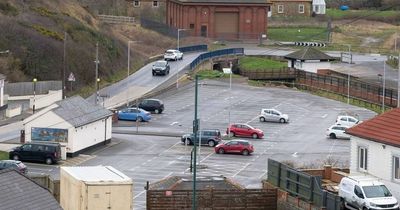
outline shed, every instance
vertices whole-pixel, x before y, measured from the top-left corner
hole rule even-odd
[[[25,176],[15,170],[11,169],[7,169],[5,170],[0,170],[0,209],[17,209],[42,210],[46,209],[53,210],[63,210],[59,204],[53,195],[49,191]]]
[[[131,210],[133,205],[133,184],[132,179],[128,177],[121,172],[110,166],[88,166],[86,167],[61,167],[60,174],[60,203],[64,210],[105,210],[110,209],[127,210]]]
[[[330,61],[334,61],[339,59],[338,58],[332,57],[312,47],[307,47],[289,54],[283,57],[288,60],[288,67],[295,68],[297,69],[306,71],[316,73],[318,69],[330,69],[331,65],[330,66]]]
[[[271,3],[267,0],[166,0],[166,21],[169,26],[180,29],[186,29],[190,31],[191,35],[222,39],[258,39],[262,34],[266,34],[267,20],[267,15]]]
[[[25,133],[25,141],[40,141],[59,142],[65,149],[68,156],[72,157],[89,149],[96,146],[108,143],[111,141],[112,118],[112,112],[99,105],[95,105],[88,102],[80,96],[75,96],[55,103],[39,111],[27,118],[23,121]]]
[[[324,15],[326,12],[326,5],[325,0],[313,0],[312,3],[312,10],[315,14],[320,15]]]
[[[350,162],[350,173],[367,173],[373,176],[380,178],[382,182],[386,185],[395,197],[399,200],[400,198],[400,118],[400,108],[396,108],[363,122],[346,130],[346,133],[352,135],[351,141]]]

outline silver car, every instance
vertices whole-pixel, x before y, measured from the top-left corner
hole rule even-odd
[[[262,109],[260,114],[259,119],[261,122],[269,121],[273,122],[288,123],[289,121],[289,117],[287,114],[283,114],[279,111],[275,109]]]

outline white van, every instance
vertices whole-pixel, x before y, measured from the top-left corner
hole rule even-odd
[[[349,209],[364,210],[399,210],[399,206],[398,202],[383,183],[379,182],[377,178],[363,175],[358,176],[350,176],[342,178],[342,179],[339,185],[339,195],[341,198],[343,206]]]

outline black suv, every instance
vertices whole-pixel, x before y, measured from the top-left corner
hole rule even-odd
[[[201,138],[201,144],[203,145],[207,145],[211,147],[213,147],[220,143],[221,141],[221,133],[219,129],[205,129],[198,132],[197,138]],[[186,144],[190,145],[193,144],[194,138],[194,134],[192,133],[190,134],[186,134],[181,137],[181,141]]]
[[[147,111],[153,112],[157,114],[161,114],[162,113],[164,109],[164,105],[162,101],[158,99],[143,99],[139,104],[139,108],[143,109]]]
[[[169,63],[167,61],[161,60],[159,61],[157,61],[153,64],[152,69],[152,75],[154,76],[160,74],[165,75],[169,74],[170,68]]]
[[[13,149],[9,154],[9,158],[15,160],[35,161],[46,162],[44,163],[51,165],[49,164],[57,163],[61,158],[61,145],[58,143],[45,143],[34,142],[30,143],[27,143]]]

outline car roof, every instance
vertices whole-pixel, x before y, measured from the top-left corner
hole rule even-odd
[[[350,117],[356,119],[358,119],[356,117],[349,115],[338,115],[337,119],[338,118],[345,117]]]
[[[167,61],[163,60],[159,60],[155,62],[158,63],[165,63],[163,64],[168,63]]]
[[[165,50],[168,51],[179,51],[175,49],[167,49],[169,50]]]
[[[15,164],[23,163],[21,161],[13,160],[0,160],[0,163],[17,163]]]
[[[336,127],[340,127],[349,128],[349,126],[347,126],[339,124],[335,124],[329,127],[331,128]]]

